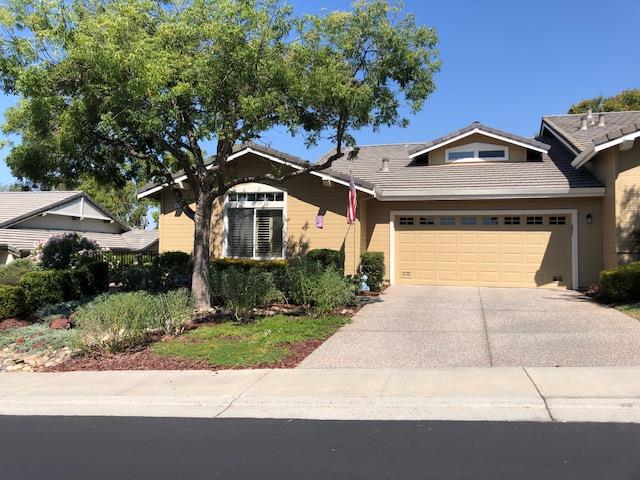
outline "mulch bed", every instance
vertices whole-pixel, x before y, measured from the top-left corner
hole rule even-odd
[[[294,368],[315,349],[326,340],[315,339],[290,345],[291,354],[286,358],[277,362],[246,367],[242,366],[236,367],[215,367],[204,361],[182,359],[173,357],[160,356],[154,353],[151,348],[147,347],[140,351],[128,352],[107,356],[103,356],[96,354],[84,354],[74,357],[59,365],[42,370],[46,372],[91,371],[124,370],[208,370],[241,369],[284,368]]]
[[[14,318],[11,318],[0,321],[0,331],[8,330],[9,329],[27,326],[31,324],[32,323],[25,320],[19,320]]]

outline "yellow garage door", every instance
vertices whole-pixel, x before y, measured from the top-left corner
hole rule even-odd
[[[396,216],[395,221],[395,281],[401,284],[465,285],[516,287],[571,287],[571,240],[572,228],[570,215],[498,215],[492,216],[422,216],[418,215]]]

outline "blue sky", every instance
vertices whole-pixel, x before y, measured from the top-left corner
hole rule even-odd
[[[421,141],[436,137],[461,127],[475,120],[522,135],[531,136],[537,132],[541,115],[564,113],[571,104],[583,98],[599,95],[611,95],[627,88],[640,87],[640,56],[637,50],[637,30],[640,17],[640,3],[636,0],[601,1],[587,0],[432,1],[406,0],[405,10],[416,14],[418,23],[435,27],[440,35],[439,48],[443,65],[436,77],[437,90],[426,102],[423,110],[410,118],[410,125],[407,129],[391,128],[373,132],[367,130],[355,133],[359,144]],[[308,151],[300,141],[293,140],[286,132],[276,130],[265,134],[264,143],[310,160],[315,160],[331,147],[326,141]],[[323,10],[348,9],[350,1],[297,1],[292,2],[299,13],[319,13]],[[5,150],[0,151],[0,183],[8,183],[13,180],[4,161]],[[15,99],[4,97],[0,99],[0,111],[4,111]]]

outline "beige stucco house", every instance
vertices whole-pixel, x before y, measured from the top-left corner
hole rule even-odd
[[[0,192],[0,265],[9,263],[15,259],[29,254],[35,245],[53,236],[69,232],[76,232],[115,252],[135,252],[158,251],[158,231],[132,229],[119,222],[113,215],[98,204],[82,191],[30,191],[28,192]]]
[[[330,248],[344,251],[346,273],[355,273],[362,251],[381,251],[385,254],[388,282],[407,284],[473,285],[512,287],[585,287],[597,282],[599,271],[636,257],[632,237],[638,223],[638,192],[640,176],[640,112],[613,112],[604,114],[543,116],[537,139],[526,138],[476,123],[432,141],[407,144],[361,146],[356,160],[339,159],[329,169],[296,177],[282,184],[240,184],[216,203],[212,233],[214,257],[281,258],[318,248]],[[146,186],[138,195],[160,200],[160,251],[176,250],[191,251],[194,231],[192,222],[178,210],[167,184]],[[237,176],[285,168],[299,169],[307,164],[299,158],[252,143],[237,146],[229,164]],[[350,170],[353,174],[358,192],[358,219],[352,226],[346,223],[347,194]],[[184,175],[176,174],[176,182],[188,196],[189,188]]]

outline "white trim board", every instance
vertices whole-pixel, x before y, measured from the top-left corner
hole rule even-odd
[[[456,193],[451,194],[451,189],[431,189],[422,191],[418,190],[408,195],[406,190],[383,190],[379,192],[377,199],[380,201],[409,201],[432,200],[458,200],[462,199],[473,200],[532,198],[565,198],[588,197],[601,197],[605,195],[605,187],[591,187],[589,188],[569,188],[555,189],[545,188],[525,190],[521,189],[478,189],[456,190]]]
[[[578,209],[537,209],[529,210],[525,209],[521,210],[514,209],[508,210],[467,210],[396,210],[390,211],[389,218],[389,281],[392,285],[395,281],[395,217],[399,215],[425,215],[423,216],[436,215],[468,216],[475,215],[497,216],[504,215],[539,215],[560,214],[571,215],[572,233],[572,289],[576,291],[579,287],[578,232]]]
[[[576,155],[577,155],[581,152],[578,150],[560,135],[550,124],[543,120],[541,126],[540,132],[542,135],[542,130],[545,129],[548,131],[570,151]]]
[[[578,157],[572,161],[571,165],[576,169],[581,167],[586,163],[598,153],[602,151],[617,145],[623,145],[627,142],[633,142],[640,137],[640,131],[634,132],[595,146],[593,150],[578,161]]]
[[[231,161],[244,155],[251,153],[277,163],[285,165],[295,169],[301,170],[305,168],[292,162],[288,162],[277,157],[261,152],[250,147],[247,147],[229,156],[227,161]],[[349,182],[319,171],[311,171],[309,173],[322,179],[326,179],[341,185],[349,187]],[[137,198],[143,198],[162,190],[168,186],[167,182],[140,193],[138,193]],[[362,187],[356,185],[356,189],[370,195],[375,196],[375,191],[373,190]],[[187,180],[186,174],[174,179],[174,183],[179,183]],[[212,164],[206,167],[208,170],[212,168]]]
[[[496,134],[487,131],[478,127],[469,131],[425,148],[418,151],[410,155],[410,158],[414,158],[423,154],[443,147],[449,144],[477,133],[486,136],[512,144],[520,146],[524,148],[540,152],[541,153],[547,153],[549,149],[545,149],[531,145]]]

